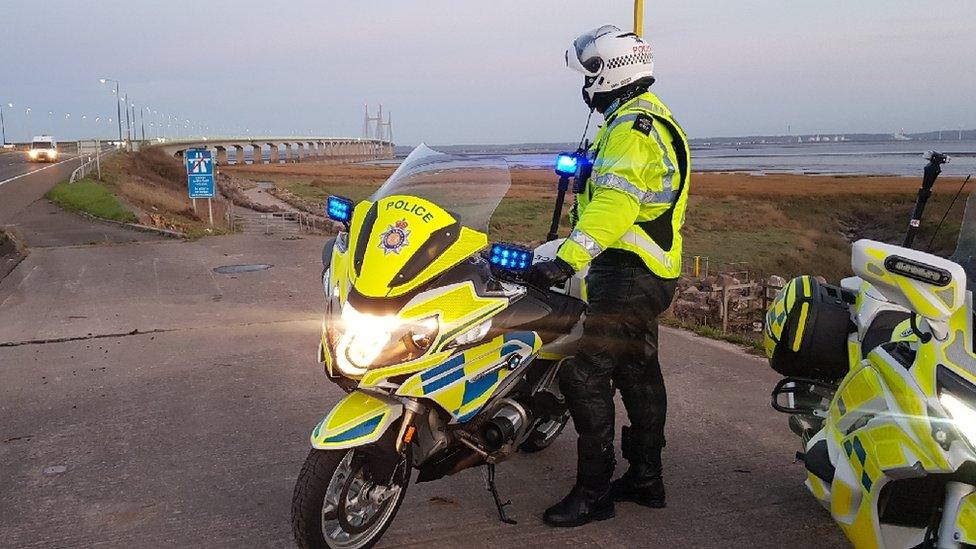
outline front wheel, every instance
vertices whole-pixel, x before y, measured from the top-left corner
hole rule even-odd
[[[392,522],[404,498],[410,477],[410,464],[409,455],[400,460],[391,479],[374,479],[370,469],[368,456],[356,450],[312,450],[308,455],[296,482],[292,505],[292,529],[298,546],[304,548],[360,549],[374,546]]]

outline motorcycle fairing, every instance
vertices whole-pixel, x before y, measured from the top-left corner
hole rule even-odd
[[[958,511],[954,521],[955,530],[959,537],[953,539],[962,544],[972,545],[976,544],[976,493],[971,493],[962,500]]]
[[[944,473],[953,470],[948,454],[934,440],[927,409],[930,398],[903,366],[880,346],[847,375],[835,395],[828,413],[827,435],[835,450],[830,453],[835,466],[835,476],[828,490],[816,483],[818,479],[808,474],[808,489],[827,506],[833,516],[855,547],[877,547],[881,538],[880,525],[875,522],[875,511],[882,488],[892,480],[916,475],[916,466],[929,473]]]
[[[356,447],[374,442],[380,438],[390,425],[403,414],[403,406],[397,400],[386,396],[361,390],[357,390],[345,396],[315,428],[310,437],[312,447],[318,449],[339,449]]]
[[[488,243],[486,234],[461,225],[456,217],[432,202],[415,196],[393,195],[378,200],[374,203],[363,201],[355,208],[351,226],[350,245],[352,264],[347,272],[357,292],[370,298],[388,298],[402,296],[424,284],[443,272],[486,247]]]
[[[361,380],[361,386],[371,386],[391,377],[412,374],[437,365],[451,356],[455,350],[446,347],[459,335],[485,321],[505,308],[508,303],[508,297],[483,297],[478,295],[473,283],[469,281],[441,287],[419,294],[404,306],[397,316],[405,321],[437,316],[440,327],[436,340],[431,346],[432,352],[413,361],[368,371]]]
[[[961,266],[949,260],[927,253],[869,240],[860,240],[854,243],[852,250],[852,266],[856,274],[878,289],[892,302],[907,308],[930,320],[939,321],[947,320],[956,310],[964,305],[966,273]],[[949,277],[945,284],[917,280],[896,272],[889,268],[889,262],[900,258],[907,260],[928,268],[946,273]]]
[[[541,346],[541,340],[535,332],[515,332],[499,336],[486,343],[469,349],[434,367],[416,374],[405,381],[396,393],[401,396],[430,399],[452,415],[451,423],[464,423],[477,414],[507,376],[533,358]]]

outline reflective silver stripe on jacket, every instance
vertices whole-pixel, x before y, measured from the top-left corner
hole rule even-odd
[[[658,130],[652,122],[651,127],[654,138],[662,153],[666,172],[662,179],[663,192],[649,193],[646,197],[642,191],[633,192],[621,187],[612,186],[636,196],[641,204],[654,204],[669,203],[674,200],[673,179],[676,169],[669,156],[668,151]],[[601,149],[609,138],[611,133],[619,124],[630,121],[635,121],[640,114],[631,112],[617,117],[612,121],[604,134],[604,138],[600,144]],[[671,117],[668,113],[656,105],[645,100],[639,100],[629,107],[643,109],[664,117]],[[624,180],[627,184],[636,189],[633,185]],[[597,164],[594,168],[599,169]]]
[[[673,177],[675,173],[675,168],[668,154],[668,150],[665,146],[663,141],[658,131],[653,125],[651,126],[653,135],[662,152],[664,165],[666,169],[666,173],[662,178],[663,190],[666,194],[673,190]]]
[[[595,187],[600,187],[619,190],[630,195],[641,204],[646,193],[631,183],[625,178],[615,174],[609,173],[598,176],[593,183]]]
[[[609,135],[616,126],[629,121],[635,121],[638,117],[638,113],[629,113],[617,117],[611,122],[609,127],[607,128],[606,135],[610,136]]]
[[[673,264],[671,259],[657,243],[640,233],[634,227],[630,227],[618,241],[633,245],[652,256],[668,269],[671,270]]]
[[[591,258],[594,258],[600,254],[603,250],[600,246],[594,239],[584,232],[580,230],[573,230],[569,236],[569,239],[575,242],[584,248]]]
[[[669,204],[674,200],[676,193],[669,188],[659,192],[653,192],[643,191],[631,183],[625,178],[615,174],[609,173],[598,176],[593,182],[594,187],[599,187],[619,190],[632,196],[639,204]]]
[[[641,99],[634,103],[631,107],[636,108],[647,110],[662,117],[671,118],[671,114],[667,112],[660,107],[650,102]]]
[[[637,112],[618,116],[612,120],[603,135],[603,137],[598,145],[597,149],[603,149],[613,130],[622,123],[635,121],[638,116]]]

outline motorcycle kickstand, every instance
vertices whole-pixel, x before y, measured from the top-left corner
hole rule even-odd
[[[504,523],[513,525],[517,524],[517,521],[508,517],[505,511],[505,507],[512,504],[511,500],[508,500],[503,503],[500,498],[495,483],[495,464],[493,463],[486,464],[487,469],[486,480],[487,489],[491,493],[499,515],[499,520]]]

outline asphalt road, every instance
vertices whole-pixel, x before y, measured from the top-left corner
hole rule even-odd
[[[320,319],[319,239],[285,240],[273,237],[237,235],[196,240],[36,248],[0,286],[0,545],[15,547],[290,547],[289,509],[293,484],[308,449],[308,433],[342,393],[327,381],[314,359]],[[596,547],[843,547],[841,532],[803,487],[803,466],[791,462],[798,446],[783,417],[768,408],[768,391],[778,378],[763,361],[734,347],[673,330],[663,330],[662,355],[671,398],[665,468],[670,505],[661,511],[620,504],[616,519],[569,530],[552,530],[541,523],[540,513],[569,490],[575,470],[575,442],[569,431],[541,454],[519,455],[498,467],[498,487],[518,525],[499,524],[479,470],[469,470],[441,481],[411,486],[400,515],[382,542],[387,547],[591,546]],[[229,276],[214,274],[214,266],[266,262],[269,270]],[[618,426],[626,421],[618,408]]]
[[[81,160],[73,155],[63,155],[63,159],[57,163],[32,163],[28,161],[27,153],[20,151],[0,153],[0,226],[9,223],[13,217],[39,198],[57,183],[69,177],[72,171],[80,165]]]

